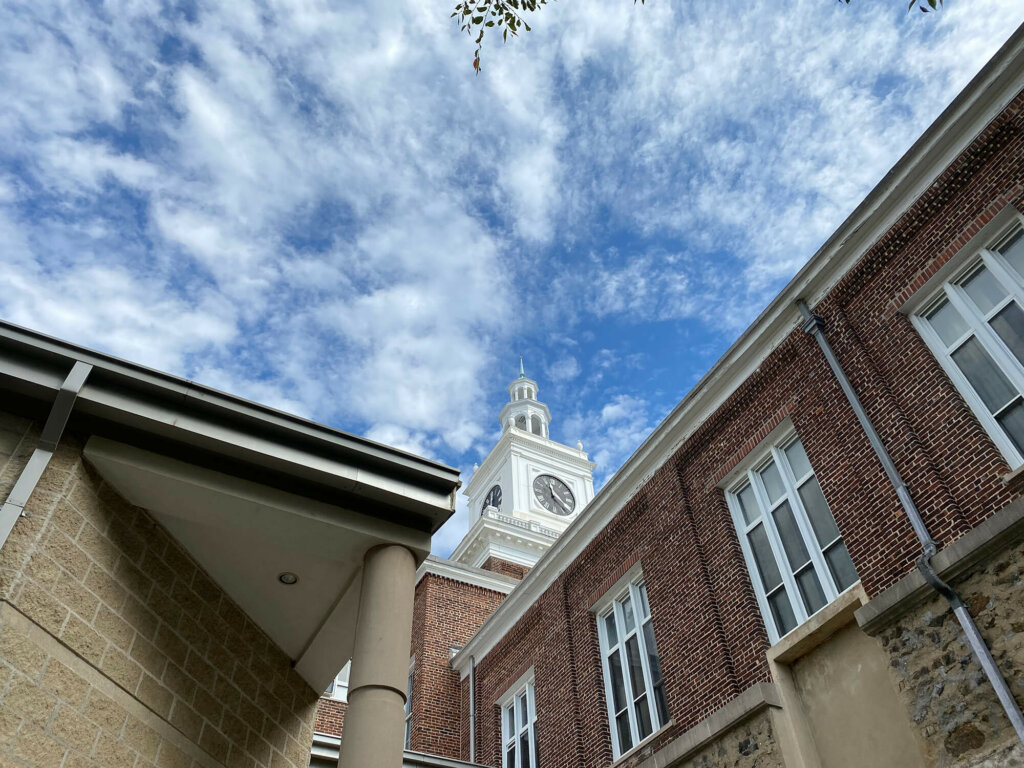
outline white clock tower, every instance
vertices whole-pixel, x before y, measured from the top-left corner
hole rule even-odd
[[[596,464],[590,462],[580,443],[574,448],[552,441],[549,436],[550,410],[537,397],[537,382],[526,377],[520,360],[520,375],[508,385],[509,399],[499,415],[503,435],[482,464],[476,468],[464,491],[469,501],[470,529],[450,559],[475,567],[495,567],[491,559],[530,568],[594,497],[592,472]]]

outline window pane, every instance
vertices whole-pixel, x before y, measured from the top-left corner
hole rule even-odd
[[[796,621],[794,613],[785,589],[781,589],[767,599],[774,619],[778,634],[781,636],[786,634],[796,627]]]
[[[645,689],[645,685],[638,642],[638,635],[633,634],[626,642],[626,648],[628,664],[631,681],[632,695],[634,699],[644,693]]]
[[[1016,302],[1012,301],[990,320],[990,324],[1018,361],[1024,364],[1024,312]]]
[[[664,692],[664,686],[659,684],[654,689],[655,700],[658,711],[660,725],[664,725],[669,721],[669,717],[667,709],[667,705]]]
[[[950,346],[967,332],[968,328],[960,313],[945,299],[927,318],[934,329],[946,346]]]
[[[522,762],[521,764],[521,768],[530,768],[530,758],[529,739],[528,732],[524,732],[520,737],[519,742],[520,757]]]
[[[511,705],[505,708],[505,738],[508,739],[513,737],[516,731],[514,713],[514,707]]]
[[[539,747],[537,739],[536,729],[535,726],[531,728],[531,732],[533,741],[533,763],[535,768],[539,768],[540,763],[539,758]]]
[[[801,534],[797,526],[790,503],[786,501],[774,511],[773,516],[789,562],[791,570],[795,571],[807,563],[809,559],[808,553]]]
[[[643,627],[644,642],[648,658],[648,664],[651,672],[652,684],[656,686],[661,683],[661,679],[660,662],[653,632],[652,622],[648,621]]]
[[[736,495],[739,502],[744,519],[749,524],[760,518],[761,511],[755,497],[752,487],[748,484]]]
[[[751,531],[748,535],[751,548],[766,592],[770,592],[782,582],[781,576],[767,537],[763,523]]]
[[[798,491],[800,498],[806,512],[819,545],[825,547],[840,536],[838,528],[825,500],[816,477],[812,476]]]
[[[808,460],[802,444],[800,440],[796,440],[785,449],[785,453],[789,462],[793,474],[796,479],[800,479],[811,471],[811,467]]]
[[[610,671],[613,702],[613,708],[615,712],[619,712],[625,707],[626,703],[624,680],[621,666],[619,650],[617,650],[610,655],[608,661]]]
[[[827,602],[818,577],[812,565],[796,576],[796,580],[801,592],[804,604],[809,616],[821,609]]]
[[[783,496],[784,492],[784,488],[779,471],[774,461],[759,472],[770,500],[773,503]]]
[[[618,642],[614,611],[605,617],[605,625],[608,644],[609,648],[615,646]]]
[[[977,338],[972,337],[955,351],[951,356],[989,410],[994,413],[1004,406],[1012,399],[1016,392],[1004,375],[981,345]]]
[[[840,541],[825,552],[825,558],[839,590],[843,591],[858,580],[858,575],[844,543]]]
[[[638,741],[645,738],[653,732],[648,701],[646,695],[636,701],[634,705],[637,723],[639,728]]]
[[[655,702],[658,709],[659,722],[662,726],[669,720],[662,682],[662,674],[660,668],[660,661],[654,636],[652,622],[648,621],[643,627],[644,640],[654,691]]]
[[[628,712],[624,712],[616,717],[616,726],[618,731],[620,754],[630,750],[633,744],[632,739]]]
[[[519,698],[520,710],[520,721],[521,727],[526,725],[529,721],[528,706],[527,697],[525,693]]]
[[[1024,454],[1024,405],[1019,398],[1016,403],[1002,412],[997,418],[998,421],[1012,441],[1019,452]]]
[[[516,747],[514,742],[511,746],[509,746],[506,752],[506,768],[516,768],[516,761],[515,757],[516,753]]]
[[[649,618],[650,614],[650,611],[647,593],[647,589],[645,584],[640,584],[638,588],[640,596],[642,618]]]
[[[1019,232],[999,249],[1006,259],[1021,276],[1024,276],[1024,237],[1022,232]]]
[[[624,630],[628,633],[634,629],[635,625],[635,620],[633,612],[632,600],[627,596],[621,603],[623,612],[624,626]]]
[[[984,315],[989,312],[1001,301],[1007,296],[1006,291],[987,268],[983,267],[962,283],[964,290]]]

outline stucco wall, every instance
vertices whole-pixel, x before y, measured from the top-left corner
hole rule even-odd
[[[14,758],[39,768],[78,766],[185,768],[221,766],[295,768],[307,765],[317,694],[291,668],[289,660],[149,514],[126,503],[83,462],[80,443],[67,434],[26,509],[0,554],[0,764]],[[39,429],[30,421],[0,412],[0,497],[5,498],[34,447]]]

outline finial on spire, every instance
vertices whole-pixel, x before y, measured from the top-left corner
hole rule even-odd
[[[523,357],[524,356],[520,355],[520,378],[525,378],[525,375],[523,363]]]

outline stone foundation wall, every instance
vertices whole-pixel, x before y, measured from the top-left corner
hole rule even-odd
[[[979,664],[973,658],[958,622],[945,601],[938,597],[902,617],[878,636],[890,658],[891,670],[908,713],[923,735],[929,764],[941,768],[995,768],[1024,765],[1024,752],[1018,744],[1014,748],[1015,735]],[[1024,705],[1024,542],[1003,549],[954,585],[968,606],[1019,704]]]
[[[292,670],[290,661],[146,511],[127,504],[83,462],[80,443],[69,433],[64,439],[9,538],[0,551],[0,764],[46,768],[217,768],[301,768],[308,764],[317,694]],[[38,440],[38,425],[0,412],[0,499],[7,496]]]
[[[690,758],[679,764],[676,768],[785,768],[781,750],[775,739],[771,715],[767,710],[734,728]]]
[[[770,711],[764,710],[723,733],[683,761],[672,764],[672,768],[786,768],[781,749],[775,739],[774,728]],[[653,750],[649,748],[639,750],[621,763],[621,768],[633,768],[651,765]]]

